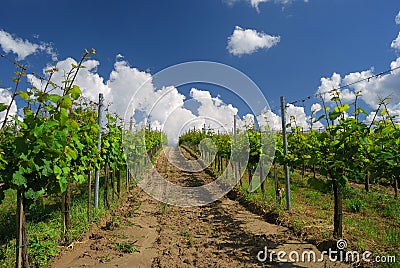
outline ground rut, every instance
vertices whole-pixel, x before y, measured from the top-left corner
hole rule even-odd
[[[257,254],[266,247],[277,252],[282,250],[288,253],[292,251],[298,252],[301,256],[302,252],[312,250],[319,256],[320,252],[315,246],[297,240],[287,228],[267,223],[259,216],[248,211],[238,202],[224,197],[208,205],[199,207],[183,207],[170,206],[156,201],[138,188],[132,191],[130,197],[115,214],[119,216],[119,223],[110,228],[110,223],[102,228],[94,226],[85,239],[79,243],[75,243],[72,249],[65,249],[61,255],[55,260],[52,267],[345,267],[343,263],[325,261],[317,263],[312,262],[280,263],[276,262],[276,258],[262,262],[257,259]],[[205,171],[193,173],[183,171],[168,162],[166,154],[178,161],[184,161],[178,157],[178,148],[168,147],[160,155],[155,164],[157,171],[170,182],[184,186],[198,186],[209,183],[214,179],[211,173]],[[137,250],[133,253],[125,253],[118,251],[114,245],[126,242],[136,245]],[[185,157],[193,159],[188,153],[184,152]]]

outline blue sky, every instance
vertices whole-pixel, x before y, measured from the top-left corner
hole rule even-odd
[[[319,87],[330,87],[390,69],[391,63],[397,60],[400,50],[400,43],[391,44],[399,35],[400,25],[394,21],[400,9],[400,1],[358,0],[338,0],[334,1],[312,0],[269,0],[143,1],[57,1],[23,1],[3,0],[1,6],[0,30],[10,35],[12,39],[42,45],[42,49],[24,58],[10,48],[6,48],[4,39],[0,38],[1,52],[12,59],[17,59],[26,64],[30,70],[41,73],[45,65],[52,63],[52,54],[59,62],[71,57],[78,60],[84,48],[95,48],[98,54],[93,58],[98,62],[93,71],[107,84],[118,60],[133,69],[152,75],[172,65],[188,61],[201,60],[220,62],[238,69],[250,77],[263,92],[271,107],[277,108],[281,94],[290,102],[316,93]],[[239,102],[215,88],[198,88],[204,90],[209,90],[212,97],[219,96],[224,102],[238,108],[241,116],[247,112]],[[0,88],[11,88],[10,75],[14,67],[0,58],[1,71],[0,78]],[[373,108],[377,87],[383,85],[378,83],[369,91],[365,101],[369,107]],[[388,92],[399,95],[400,89],[395,87],[395,82],[400,81],[396,73],[387,78],[391,87]],[[313,99],[305,103],[305,114],[309,114],[310,106],[319,100]],[[237,51],[227,49],[229,37]],[[398,98],[394,98],[393,110],[399,110]],[[326,86],[322,84],[321,78],[328,78]],[[190,98],[188,89],[183,89],[186,97]],[[95,89],[88,89],[89,93],[94,96]],[[340,77],[331,77],[336,72]],[[232,36],[236,28],[238,35]],[[347,77],[351,73],[360,74]]]

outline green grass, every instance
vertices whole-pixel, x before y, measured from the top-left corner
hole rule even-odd
[[[169,205],[166,203],[160,203],[160,209],[159,207],[160,214],[164,214],[168,212],[169,208]]]
[[[317,205],[319,201],[319,195],[321,194],[316,191],[310,191],[312,192],[307,192],[305,195],[306,199],[307,197],[309,202],[311,205]]]
[[[292,209],[289,213],[285,210],[286,204],[284,196],[279,204],[276,199],[274,182],[270,172],[265,183],[265,194],[259,189],[251,193],[248,192],[248,180],[245,172],[241,183],[236,187],[246,200],[253,203],[268,213],[278,214],[278,221],[284,222],[297,233],[301,233],[306,225],[316,227],[310,229],[309,237],[310,241],[319,241],[333,239],[333,210],[334,204],[331,183],[323,177],[314,178],[308,174],[304,177],[295,170],[291,170],[291,197]],[[366,193],[365,190],[347,187],[343,192],[343,220],[344,236],[348,241],[348,248],[362,252],[366,250],[382,255],[396,255],[396,259],[400,260],[400,202],[392,196],[387,195],[383,191]],[[284,187],[284,178],[283,167],[279,166],[278,173],[280,186]],[[382,267],[400,267],[400,261],[395,264],[390,264]],[[220,173],[211,168],[217,177]]]
[[[133,254],[136,250],[137,252],[138,246],[131,242],[118,242],[113,244],[113,248],[119,252],[124,253]]]
[[[343,222],[345,238],[349,239],[349,245],[354,248],[373,251],[381,253],[394,254],[400,259],[400,207],[399,200],[382,192],[371,192],[367,193],[363,190],[347,187],[343,192],[343,207],[344,213]],[[296,233],[300,233],[305,225],[313,224],[318,227],[319,231],[316,235],[316,240],[333,239],[332,235],[333,225],[333,195],[330,184],[325,178],[314,178],[310,176],[302,176],[298,172],[291,170],[290,174],[291,180],[291,198],[292,210],[289,214],[285,209],[286,203],[284,196],[279,204],[275,198],[275,188],[273,179],[270,173],[265,184],[265,193],[262,193],[260,188],[250,194],[247,190],[248,186],[247,174],[243,175],[242,186],[238,185],[237,188],[242,194],[246,200],[254,203],[270,212],[277,213],[281,218],[289,219],[291,227]],[[283,167],[278,167],[278,175],[281,187],[284,187],[284,178]]]
[[[359,198],[353,198],[351,199],[347,199],[345,200],[346,206],[347,209],[355,213],[360,212],[364,210],[366,206],[366,202],[363,199]]]
[[[194,243],[193,240],[193,236],[191,232],[186,230],[183,230],[181,233],[182,236],[186,237],[187,241],[186,240],[187,245],[189,248],[193,247]]]
[[[367,193],[363,190],[349,187],[344,190],[343,209],[344,214],[343,218],[344,236],[348,241],[349,247],[355,250],[363,251],[368,250],[377,254],[396,255],[396,259],[400,259],[400,205],[398,200],[384,193],[374,192]],[[333,194],[329,189],[329,183],[322,178],[314,179],[306,176],[303,178],[298,172],[291,172],[291,195],[292,209],[290,213],[285,210],[286,204],[285,198],[283,198],[281,204],[276,204],[274,184],[272,177],[267,177],[265,193],[263,195],[259,189],[252,193],[247,192],[247,176],[242,182],[242,186],[237,186],[237,189],[241,192],[245,199],[254,203],[262,207],[267,211],[273,211],[278,213],[282,219],[289,220],[289,224],[295,233],[301,233],[305,231],[304,226],[316,226],[317,230],[309,234],[316,241],[320,241],[328,239],[333,239],[332,235],[333,225]],[[278,168],[278,175],[281,187],[284,185],[284,176],[282,168]],[[389,267],[397,267],[395,263]]]
[[[46,267],[51,261],[53,257],[57,255],[61,239],[61,215],[59,199],[57,198],[43,201],[44,205],[33,205],[28,209],[27,220],[28,250],[29,260],[32,267]],[[5,193],[5,198],[0,206],[0,267],[8,268],[15,266],[15,233],[16,227],[15,222],[16,192],[8,189]],[[87,193],[83,188],[81,193],[72,196],[71,201],[71,229],[70,236],[72,240],[79,240],[88,230],[91,224],[88,222],[87,199]],[[93,210],[92,217],[93,222],[98,222],[110,213],[103,205],[103,195],[99,194],[99,209]],[[118,198],[112,205],[112,209],[119,205]]]
[[[16,230],[16,215],[16,191],[10,190],[5,190],[5,197],[0,207],[0,255],[0,267],[6,268],[15,266],[15,235],[13,231]]]
[[[112,233],[111,236],[121,239],[127,239],[130,237],[124,234],[116,233]]]

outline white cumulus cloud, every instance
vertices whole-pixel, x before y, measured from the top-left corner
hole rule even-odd
[[[249,0],[252,7],[254,7],[257,11],[258,13],[259,11],[259,4],[261,3],[272,2],[271,0]],[[273,2],[280,4],[284,5],[288,4],[292,2],[292,0],[276,0]]]
[[[28,40],[23,40],[22,38],[13,36],[13,35],[1,29],[0,30],[0,46],[5,53],[9,53],[11,52],[17,55],[17,60],[23,60],[28,56],[40,52],[44,52],[52,56],[52,60],[56,60],[57,56],[53,48],[50,44],[42,42],[38,44],[36,43],[32,43]]]
[[[197,111],[199,118],[203,118],[206,125],[213,129],[217,129],[223,132],[231,131],[233,127],[233,121],[234,115],[238,114],[238,109],[234,107],[230,104],[226,104],[218,97],[212,97],[209,91],[205,90],[201,90],[193,87],[190,91],[190,95],[194,101],[199,104]]]
[[[333,74],[330,78],[326,78],[324,77],[320,79],[321,83],[317,90],[316,95],[320,97],[325,101],[329,101],[330,100],[332,96],[331,95],[332,90],[337,88],[339,87],[341,82],[341,78],[340,74],[334,73]]]
[[[393,40],[391,44],[391,48],[395,49],[400,50],[400,31],[399,33],[395,40]]]
[[[397,69],[385,74],[377,75],[374,72],[372,68],[364,71],[350,73],[342,77],[340,74],[335,73],[329,78],[321,78],[321,83],[316,92],[318,96],[321,92],[326,92],[334,88],[338,88],[341,84],[350,86],[340,90],[340,96],[342,101],[346,103],[351,103],[355,98],[355,92],[360,92],[359,99],[365,103],[369,109],[377,109],[381,99],[390,98],[388,108],[392,114],[400,114],[400,90],[398,86],[400,83],[400,70]],[[390,63],[390,69],[398,68],[400,65],[400,57]],[[330,95],[325,93],[324,100],[329,102]],[[373,115],[367,116],[367,121],[372,119]]]
[[[306,115],[304,107],[296,106],[292,104],[287,104],[286,109],[286,116],[285,114],[286,124],[292,123],[291,124],[292,127],[299,126],[303,128],[303,130],[309,130],[311,126],[310,123],[310,117]],[[257,120],[261,127],[268,126],[271,130],[276,131],[282,131],[282,121],[281,117],[270,110],[264,110],[261,115],[257,116]],[[318,129],[323,125],[319,122],[313,124],[313,129]],[[322,108],[320,107],[316,106],[320,104],[316,104],[313,108]]]
[[[355,93],[347,88],[342,89],[338,90],[341,86],[342,80],[341,75],[337,73],[333,73],[331,77],[329,78],[321,78],[321,85],[318,87],[316,95],[322,99],[326,102],[330,102],[331,99],[334,95],[334,93],[339,92],[340,94],[340,99],[345,102],[349,102],[355,99]],[[351,77],[352,75],[355,79],[359,79],[360,76],[356,74],[350,74]],[[346,81],[342,81],[345,83],[343,84],[348,84],[349,76],[348,78],[347,76]],[[369,75],[366,73],[362,75]]]
[[[322,108],[322,107],[319,103],[316,103],[312,104],[311,108],[311,112],[314,113],[315,113],[321,110]]]
[[[276,4],[280,4],[284,6],[296,1],[297,0],[245,0],[243,1],[249,2],[251,6],[257,10],[257,12],[261,12],[259,10],[259,4],[261,3],[272,2]],[[225,3],[230,6],[234,5],[237,1],[238,2],[242,0],[224,0]],[[306,3],[310,0],[302,0]]]
[[[299,107],[292,104],[288,104],[286,109],[287,117],[286,122],[287,120],[287,124],[290,123],[292,127],[299,126],[306,130],[310,128],[309,121],[308,123],[308,118],[305,112],[304,107]]]
[[[247,54],[251,54],[255,52],[260,49],[268,49],[276,45],[280,42],[280,36],[273,36],[251,29],[244,29],[238,26],[236,26],[234,30],[232,35],[228,38],[228,42],[227,49],[232,55],[239,56]]]
[[[119,55],[108,78],[104,78],[96,71],[101,62],[94,60],[87,60],[83,64],[86,68],[81,68],[74,83],[81,88],[83,95],[96,103],[100,92],[104,94],[105,103],[110,103],[109,111],[124,116],[126,111],[133,117],[135,126],[139,128],[148,123],[154,129],[161,129],[167,134],[170,144],[176,144],[180,135],[186,131],[193,128],[200,129],[205,125],[216,131],[229,132],[233,129],[233,119],[239,110],[231,104],[225,104],[219,96],[212,96],[209,91],[195,88],[190,89],[190,99],[179,92],[177,88],[171,85],[165,85],[160,88],[156,88],[153,83],[153,77],[150,73],[142,71],[132,66]],[[65,75],[78,61],[72,58],[68,58],[55,64],[58,70],[52,77],[52,81],[58,85],[62,85]],[[44,89],[45,83],[29,74],[28,79],[33,86]],[[238,126],[253,123],[253,115],[245,115],[242,119],[238,119]],[[48,66],[43,69],[44,76],[48,75],[44,71],[55,66]],[[194,105],[184,106],[190,101]]]
[[[400,10],[399,12],[396,16],[395,18],[395,22],[398,26],[400,23]]]
[[[263,127],[267,126],[273,131],[280,131],[282,128],[281,117],[277,115],[270,110],[266,110],[261,113],[262,114],[257,116],[257,120],[260,126]]]
[[[11,101],[12,98],[11,93],[8,89],[0,88],[0,103],[7,105],[10,105]],[[13,116],[15,116],[17,112],[17,106],[15,102],[15,101],[14,101],[11,106],[10,109],[7,119],[7,123]],[[2,125],[6,115],[6,111],[2,111],[1,113],[0,111],[0,126]]]

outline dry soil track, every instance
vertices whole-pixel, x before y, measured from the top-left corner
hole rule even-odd
[[[153,199],[138,188],[132,192],[127,201],[115,213],[120,217],[111,217],[101,229],[93,225],[91,230],[83,240],[75,243],[68,249],[64,249],[61,254],[54,262],[52,267],[346,267],[346,265],[336,262],[316,263],[312,262],[280,263],[273,261],[260,262],[257,258],[257,253],[266,246],[271,250],[288,252],[295,251],[300,253],[312,250],[319,256],[320,252],[315,246],[299,241],[287,228],[265,222],[261,217],[250,212],[238,202],[225,197],[206,206],[184,208],[165,205]],[[165,155],[161,153],[156,162],[156,168],[162,175],[170,181],[180,185],[191,186],[207,183],[213,179],[209,172],[200,172],[192,174],[180,170],[169,163]],[[116,247],[117,243],[134,244],[137,249],[134,253],[125,253],[118,251]],[[177,148],[168,147],[165,153],[177,158]],[[184,153],[188,158],[191,155]]]

